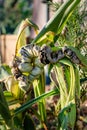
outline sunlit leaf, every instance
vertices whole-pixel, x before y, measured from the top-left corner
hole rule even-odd
[[[64,75],[65,77],[62,65],[58,63],[58,64],[54,66],[54,69],[57,81],[59,85],[60,93],[61,107],[61,109],[65,106],[66,102],[66,101],[68,97],[67,85],[65,79]]]
[[[74,68],[76,67],[71,63],[72,62],[67,59],[64,59],[60,60],[60,62],[61,63],[68,66],[69,68],[70,73],[69,71],[70,75],[70,79],[69,83],[70,81],[70,85],[71,86],[66,86],[66,89],[68,87],[68,92],[69,92],[67,97],[66,104],[71,100],[75,99],[75,95],[76,83],[74,82],[78,82],[75,80],[78,80],[75,74],[75,69],[76,69],[78,68]],[[65,72],[66,72],[65,70],[64,74]],[[66,78],[68,78],[67,76]],[[67,74],[65,74],[65,75],[66,75]]]
[[[7,102],[8,100],[8,102],[15,99],[13,95],[10,91],[4,91],[4,95],[6,99]]]
[[[18,36],[16,44],[15,55],[18,56],[20,54],[18,52],[21,47],[25,45],[26,45],[26,37],[25,28],[29,26],[33,27],[35,30],[37,34],[38,32],[38,26],[32,22],[27,19],[26,19],[22,21],[19,29]]]
[[[15,98],[19,99],[20,98],[21,99],[22,98],[24,93],[23,92],[20,88],[17,80],[15,80],[13,76],[9,76],[5,81],[5,83],[7,90],[11,92]]]
[[[32,42],[33,43],[37,43],[39,39],[43,37],[47,32],[51,31],[58,34],[59,33],[61,32],[60,29],[61,31],[65,23],[69,17],[71,13],[78,4],[79,4],[80,0],[66,0],[68,1],[64,2],[56,12],[54,16],[50,19],[40,32],[37,36]]]
[[[46,44],[51,44],[49,43],[54,42],[54,38],[55,34],[50,31],[48,32],[42,37],[37,41],[37,44],[41,46],[42,45],[45,43]]]
[[[6,78],[10,76],[8,75],[11,75],[11,70],[9,66],[4,64],[2,65],[0,65],[0,81],[2,81],[6,79]]]
[[[8,103],[9,109],[11,109],[9,110],[14,109],[20,106],[20,102],[22,102],[20,100],[15,98],[13,94],[9,91],[4,91],[4,95],[6,100]]]
[[[17,108],[14,112],[15,115],[25,110],[30,107],[34,104],[40,101],[41,100],[46,98],[50,96],[57,95],[59,94],[59,90],[57,88],[53,90],[52,90],[49,92],[43,94],[38,97],[35,98],[22,105],[21,107]]]

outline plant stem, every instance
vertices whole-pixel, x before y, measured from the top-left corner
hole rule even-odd
[[[45,78],[44,71],[39,78],[39,80],[35,80],[33,84],[34,85],[34,89],[35,97],[37,97],[43,94],[44,92],[45,94]],[[45,99],[43,99],[39,102],[38,103],[38,110],[41,117],[42,122],[46,122],[46,106],[45,108],[46,104]]]

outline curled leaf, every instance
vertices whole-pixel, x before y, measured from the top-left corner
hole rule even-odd
[[[18,36],[16,44],[15,55],[18,56],[19,56],[18,50],[19,52],[19,50],[22,46],[26,45],[26,41],[25,28],[29,26],[30,26],[34,28],[36,33],[38,33],[38,26],[29,20],[27,19],[26,19],[22,21],[19,29]]]

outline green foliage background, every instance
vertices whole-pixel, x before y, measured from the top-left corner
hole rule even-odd
[[[1,3],[0,8],[0,31],[2,34],[6,34],[10,33],[11,34],[13,33],[15,29],[21,21],[27,17],[30,19],[31,19],[32,11],[32,1],[30,0],[5,0]]]

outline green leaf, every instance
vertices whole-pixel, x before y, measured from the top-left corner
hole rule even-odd
[[[8,102],[15,99],[13,96],[13,94],[9,91],[4,91],[4,95],[5,97],[7,102]]]
[[[37,45],[41,45],[40,46],[44,44],[44,43],[48,44],[52,42],[53,43],[54,42],[54,38],[55,34],[50,31],[48,32],[44,35],[44,36],[39,39],[37,43],[39,44]]]
[[[6,124],[2,124],[2,126],[0,123],[0,130],[7,130],[7,129],[5,125]]]
[[[58,32],[59,34],[62,30],[67,21],[71,15],[76,6],[79,4],[80,0],[73,0],[73,1],[70,5],[70,7],[69,5],[63,16],[61,20],[61,22],[59,26]]]
[[[36,130],[35,125],[32,119],[29,114],[26,113],[25,117],[24,118],[23,124],[24,128],[24,130]]]
[[[35,98],[39,96],[44,93],[45,93],[45,73],[43,72],[39,77],[38,79],[33,82],[34,90],[34,92]],[[46,103],[44,98],[43,101],[42,99],[39,103],[38,101],[38,111],[40,114],[42,122],[45,122],[46,120],[46,107],[45,109]]]
[[[7,90],[11,92],[13,94],[14,98],[19,99],[20,98],[21,99],[22,98],[24,93],[20,88],[17,80],[15,80],[13,76],[9,76],[6,80],[5,83]]]
[[[64,68],[64,72],[66,83],[68,87],[68,92],[69,94],[70,86],[70,80],[71,76],[70,75],[70,67],[65,65]]]
[[[9,77],[10,74],[11,76],[11,70],[9,66],[4,64],[2,65],[0,65],[0,81],[2,81]]]
[[[32,43],[37,43],[39,39],[43,37],[47,32],[51,31],[55,33],[59,33],[61,28],[63,28],[63,23],[64,25],[71,13],[78,4],[79,4],[80,0],[67,0],[66,2],[62,4],[55,14],[47,23],[40,32],[35,39],[34,39]]]
[[[43,94],[39,96],[34,99],[31,100],[24,104],[20,107],[18,108],[14,111],[14,115],[15,115],[25,110],[30,107],[34,104],[38,102],[43,99],[47,98],[47,97],[59,94],[59,90],[57,88],[49,92]]]
[[[14,105],[14,109],[15,108],[19,105],[20,105],[20,103],[21,101],[17,99],[15,99],[14,95],[9,91],[4,91],[4,95],[6,99],[7,103],[8,101],[8,106],[11,106],[11,108],[13,108],[12,105]]]
[[[58,127],[59,129],[62,128],[62,130],[66,129],[67,130],[68,130],[68,127],[72,129],[74,128],[76,116],[75,103],[74,105],[71,101],[71,103],[62,109],[58,115],[58,122],[59,126]]]
[[[76,119],[76,105],[72,100],[71,103],[72,105],[68,112],[68,123],[73,130],[75,125]]]
[[[68,66],[69,67],[70,75],[70,86],[68,86],[68,92],[69,92],[67,97],[66,104],[67,105],[69,101],[73,100],[74,99],[75,101],[75,90],[76,86],[75,85],[76,83],[75,82],[77,79],[75,73],[75,65],[74,67],[73,62],[72,64],[70,60],[69,62],[69,60],[65,58],[65,59],[60,60],[60,64],[61,63]],[[67,89],[67,86],[66,87]]]
[[[59,85],[60,93],[61,107],[61,109],[65,106],[68,95],[67,87],[64,75],[64,72],[61,64],[59,62],[58,64],[54,66],[54,68],[55,74],[57,78],[56,78]]]
[[[17,130],[19,130],[23,129],[22,124],[23,126],[22,122],[23,124],[22,113],[21,113],[19,114],[13,118],[14,122],[14,127],[15,125],[17,129],[18,128]],[[24,118],[24,117],[23,116],[23,118]]]
[[[59,62],[57,66],[56,65],[57,70],[56,73],[58,74],[58,78],[57,76],[58,80],[60,89],[60,96],[62,97],[61,104],[61,109],[62,111],[66,109],[64,108],[67,108],[68,105],[72,104],[72,107],[71,107],[69,112],[68,113],[64,112],[64,114],[59,117],[62,117],[62,120],[60,124],[61,124],[62,129],[66,129],[68,130],[67,126],[65,125],[67,124],[73,129],[75,124],[76,116],[76,102],[78,102],[78,99],[77,101],[76,96],[79,100],[80,94],[80,83],[79,74],[78,70],[75,65],[68,60],[68,59],[65,58],[59,61],[61,63],[59,67]],[[63,84],[64,84],[63,80],[68,81],[67,77],[68,79],[69,77],[70,82],[69,80],[68,85],[67,83],[65,87]],[[66,95],[66,90],[67,92],[67,98]],[[68,69],[66,72],[67,66],[68,68]],[[61,72],[64,71],[64,74]],[[65,70],[64,67],[65,67],[66,67]],[[61,78],[60,76],[61,74]],[[66,100],[64,99],[66,98]],[[62,67],[63,66],[63,69]],[[70,72],[67,72],[68,71]],[[64,94],[65,93],[65,96]]]
[[[4,96],[2,88],[2,84],[0,82],[0,113],[1,115],[4,119],[7,125],[9,125],[11,118],[10,112],[8,106],[8,105]]]
[[[69,93],[66,104],[68,104],[69,101],[74,100],[75,100],[75,88],[76,90],[75,85],[75,77],[76,79],[75,75],[74,68],[72,64],[70,67],[70,88]]]
[[[18,36],[16,44],[15,55],[18,56],[19,56],[19,52],[18,54],[20,48],[25,45],[26,45],[26,39],[25,28],[29,26],[35,27],[34,28],[37,34],[38,26],[33,23],[27,19],[26,19],[22,21],[19,29]]]

